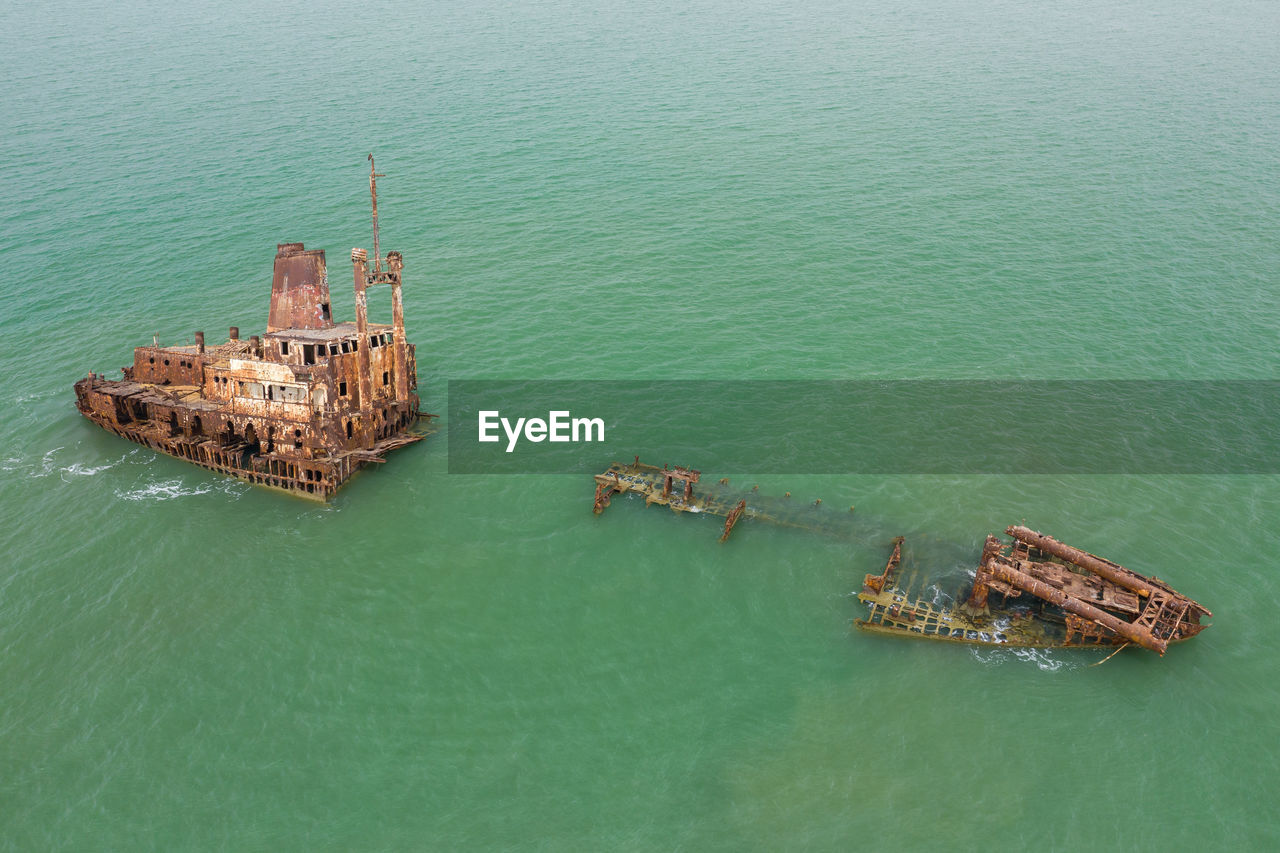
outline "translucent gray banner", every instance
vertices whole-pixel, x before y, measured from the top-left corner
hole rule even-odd
[[[1280,381],[554,381],[449,381],[449,472],[467,474],[596,473],[613,461],[631,459],[733,473],[988,474],[1280,474]]]

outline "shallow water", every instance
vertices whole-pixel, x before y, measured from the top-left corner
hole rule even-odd
[[[350,245],[369,244],[365,153],[378,156],[383,246],[406,256],[406,311],[426,409],[443,412],[448,379],[1275,378],[1280,142],[1274,4],[930,2],[895,9],[871,3],[765,4],[335,4],[300,6],[54,3],[0,11],[2,134],[0,418],[0,651],[0,845],[12,849],[843,849],[891,844],[904,849],[1270,849],[1280,838],[1272,807],[1279,695],[1272,630],[1280,487],[1266,476],[868,476],[706,471],[829,507],[856,506],[866,534],[850,539],[744,524],[719,546],[719,524],[621,500],[595,518],[589,477],[448,475],[445,434],[402,451],[321,507],[244,485],[133,446],[90,425],[73,410],[72,382],[128,362],[133,345],[264,326],[275,242],[328,248],[339,319],[353,313],[339,270]],[[1218,613],[1213,628],[1162,658],[1130,649],[1097,669],[1098,653],[992,651],[850,634],[862,574],[882,568],[890,537],[904,532],[977,555],[984,535],[1019,521],[1165,580]]]

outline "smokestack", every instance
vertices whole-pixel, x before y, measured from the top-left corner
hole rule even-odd
[[[229,338],[231,341],[235,341],[239,340],[239,328],[236,326],[231,326],[229,332]]]
[[[303,243],[279,243],[274,263],[271,300],[267,331],[272,332],[293,328],[310,329],[326,329],[332,327],[329,290],[324,250],[305,250]]]
[[[197,331],[195,334],[195,340],[198,353],[202,354],[205,353],[205,340],[203,331]]]

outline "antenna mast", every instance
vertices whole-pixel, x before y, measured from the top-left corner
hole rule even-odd
[[[373,155],[371,153],[367,156],[370,163],[370,187],[372,203],[373,243],[375,266],[375,272],[381,272],[382,266],[382,257],[380,252],[379,241],[378,218],[376,188],[376,178],[386,176],[375,172]]]

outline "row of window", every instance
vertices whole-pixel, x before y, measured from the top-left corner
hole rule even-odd
[[[292,403],[308,403],[307,389],[303,386],[265,384],[251,381],[237,380],[236,391],[238,396]],[[225,376],[214,376],[213,380],[216,386],[221,388],[222,393],[229,393],[229,378]],[[349,396],[348,382],[341,380],[338,384],[338,394],[342,397]],[[383,371],[381,379],[384,387],[390,385],[390,371]]]
[[[345,340],[338,343],[327,344],[327,355],[337,355],[341,353],[350,353],[355,351],[355,341]],[[393,334],[388,332],[370,336],[369,340],[371,348],[376,348],[392,344]],[[326,355],[326,345],[322,344],[315,345],[309,344],[304,344],[304,355],[309,357],[322,356]],[[280,345],[280,354],[286,357],[289,353],[289,341],[281,340]]]
[[[184,368],[192,368],[194,362],[183,359],[179,359],[180,366]],[[170,359],[166,358],[162,360],[164,366],[170,366]],[[149,359],[149,363],[153,365],[155,364],[155,357],[151,356]]]
[[[302,386],[266,384],[257,382],[237,380],[237,390],[239,396],[290,403],[307,403],[307,389]]]
[[[249,397],[274,401],[296,403],[308,403],[307,389],[303,386],[266,384],[257,382],[237,380],[236,385],[236,392],[238,396]],[[229,377],[215,375],[213,379],[216,387],[220,388],[223,394],[229,393]]]
[[[347,382],[338,382],[338,397],[347,397]],[[385,387],[392,383],[392,375],[389,370],[383,370],[383,383]]]

